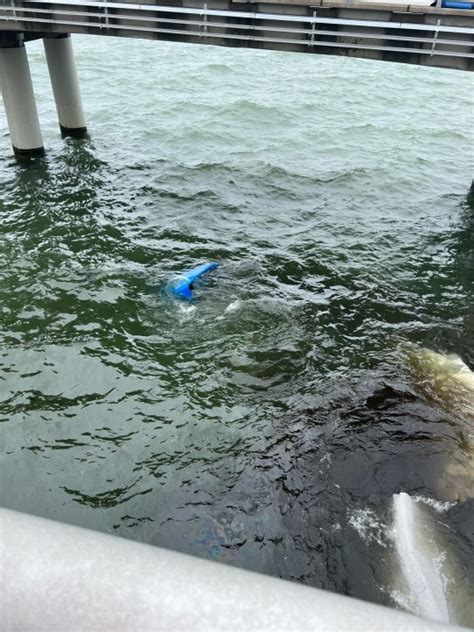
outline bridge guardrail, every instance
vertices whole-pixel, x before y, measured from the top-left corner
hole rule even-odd
[[[472,15],[470,25],[462,26],[450,24],[450,10],[442,10],[424,15],[422,6],[419,14],[382,10],[378,13],[373,9],[363,9],[364,5],[352,5],[336,15],[330,15],[327,9],[296,4],[264,4],[265,10],[245,11],[237,2],[222,0],[223,9],[208,8],[206,3],[195,6],[174,6],[98,0],[56,0],[52,3],[27,0],[0,0],[0,29],[17,25],[18,30],[70,31],[181,40],[195,42],[296,50],[302,52],[337,52],[341,54],[351,54],[355,51],[381,53],[388,56],[392,53],[412,57],[416,55],[429,58],[459,58],[467,62],[468,69],[473,68],[474,52],[474,12],[463,11]],[[391,19],[373,19],[380,14]],[[401,58],[393,61],[411,61]]]

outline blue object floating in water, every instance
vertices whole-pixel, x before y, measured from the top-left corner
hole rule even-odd
[[[218,262],[209,262],[196,267],[180,276],[179,278],[169,284],[168,288],[171,294],[181,299],[189,300],[193,298],[192,289],[193,291],[193,284],[205,274],[218,266]]]

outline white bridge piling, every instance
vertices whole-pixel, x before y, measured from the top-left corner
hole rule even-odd
[[[81,99],[79,83],[74,56],[71,39],[67,33],[59,36],[44,38],[44,46],[61,132],[63,136],[83,136],[87,131],[84,113]]]
[[[14,154],[19,159],[44,154],[43,143],[26,51],[23,42],[19,41],[16,45],[0,47],[0,83]]]

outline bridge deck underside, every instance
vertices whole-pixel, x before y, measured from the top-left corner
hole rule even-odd
[[[467,70],[474,69],[474,11],[439,9],[417,5],[358,4],[323,0],[308,1],[243,2],[232,0],[170,0],[165,6],[146,2],[116,2],[104,0],[57,0],[53,2],[22,0],[0,0],[0,27],[4,41],[8,40],[7,32],[48,34],[72,32],[229,46],[341,55]]]

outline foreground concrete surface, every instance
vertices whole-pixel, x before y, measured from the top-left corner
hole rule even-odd
[[[404,613],[339,595],[126,540],[121,538],[7,510],[0,509],[0,613],[2,631],[116,631],[181,630],[267,630],[370,631],[430,632],[461,629],[424,620]]]

